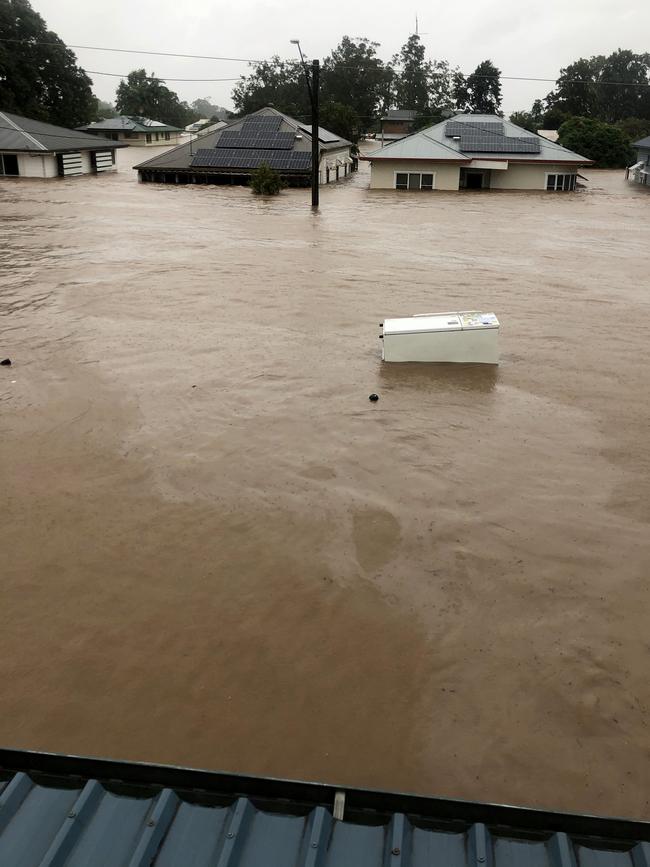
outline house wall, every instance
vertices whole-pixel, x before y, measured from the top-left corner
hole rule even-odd
[[[637,157],[636,162],[642,161],[646,163],[646,165],[650,165],[650,148],[637,148]]]
[[[22,153],[17,155],[18,159],[19,177],[50,178],[58,176],[58,166],[55,154],[46,154],[40,153],[34,154]]]
[[[180,133],[173,132],[169,132],[169,139],[167,140],[164,132],[158,134],[153,130],[149,133],[139,133],[117,132],[118,141],[123,142],[131,146],[172,146],[181,143]],[[147,134],[151,135],[151,142],[146,141]]]
[[[344,159],[350,156],[350,146],[340,148],[322,152],[319,167],[319,184],[327,184],[327,163],[335,163],[337,159]],[[351,173],[351,165],[347,163],[347,175],[345,166],[339,167],[339,181]],[[329,183],[336,182],[336,173],[335,169],[330,169]]]
[[[535,164],[519,165],[510,161],[508,170],[491,171],[490,189],[531,190],[546,190],[546,177],[548,173],[573,174],[577,172],[577,166],[568,166],[545,164]]]
[[[434,189],[439,190],[458,190],[460,169],[459,165],[427,160],[408,160],[404,161],[394,160],[376,160],[371,162],[371,172],[370,189],[395,189],[395,172],[416,172],[435,173]]]

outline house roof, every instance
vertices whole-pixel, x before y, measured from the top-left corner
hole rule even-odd
[[[646,864],[650,850],[650,822],[611,819],[310,783],[232,775],[175,767],[121,762],[0,749],[0,863],[17,867],[89,867],[180,867],[284,867],[288,865],[318,867],[429,867],[434,864],[450,867],[595,867],[631,867]]]
[[[442,122],[421,130],[397,142],[388,145],[380,150],[371,152],[364,157],[369,160],[390,159],[394,160],[405,159],[468,161],[475,158],[480,159],[507,160],[511,162],[547,162],[588,164],[590,160],[559,145],[494,115],[468,114],[459,114]],[[485,149],[471,149],[470,144],[481,136],[491,141],[488,153]],[[469,125],[465,148],[461,150],[462,136],[454,134],[461,129],[458,124]],[[518,139],[522,139],[531,144],[518,152]],[[453,136],[449,130],[454,130]]]
[[[417,110],[397,109],[392,109],[387,111],[382,120],[414,120],[417,115]]]
[[[140,133],[163,132],[183,132],[180,128],[143,117],[139,116],[119,116],[121,117],[105,119],[77,128],[83,130],[97,130],[109,132],[136,132]]]
[[[0,151],[49,153],[90,149],[124,147],[114,141],[32,119],[27,118],[8,112],[0,111]]]
[[[650,135],[633,143],[633,147],[646,148],[650,148]]]
[[[227,141],[221,138],[225,133],[229,134],[241,132],[244,124],[253,122],[254,118],[271,117],[278,118],[276,132],[285,133],[290,132],[294,134],[293,145],[290,149],[282,148],[280,156],[287,153],[311,152],[311,143],[310,126],[294,119],[269,106],[252,114],[237,119],[218,129],[204,135],[200,132],[193,141],[182,144],[135,166],[134,169],[171,170],[196,168],[197,150],[208,151],[215,149],[222,152],[224,160],[223,165],[229,169],[234,167],[226,161],[225,146],[220,147],[218,143]],[[319,128],[319,142],[321,150],[327,151],[350,146],[350,142],[323,128]],[[220,154],[216,153],[204,157],[212,156],[211,160],[203,165],[217,171],[220,165],[218,161]],[[269,148],[269,156],[277,152]]]

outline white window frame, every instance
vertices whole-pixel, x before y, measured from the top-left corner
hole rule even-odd
[[[576,186],[577,176],[575,172],[558,171],[554,172],[545,172],[545,179],[544,190],[550,192],[555,192],[560,191],[564,192],[569,191],[574,191]],[[569,183],[568,189],[564,189],[564,181],[558,188],[557,181],[558,177],[563,178],[567,177],[571,179]],[[548,185],[550,176],[555,177],[555,186],[550,189]]]
[[[436,171],[423,171],[413,172],[406,170],[396,171],[394,173],[394,179],[393,188],[397,190],[397,174],[406,174],[407,176],[414,175],[420,175],[420,186],[415,190],[407,186],[407,192],[411,192],[415,191],[422,192],[421,181],[422,175],[432,175],[432,185],[431,190],[425,188],[424,192],[429,192],[436,189]]]

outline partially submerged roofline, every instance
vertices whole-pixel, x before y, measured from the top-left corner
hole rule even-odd
[[[265,801],[282,801],[283,809],[289,809],[292,801],[295,807],[332,806],[338,794],[345,792],[345,815],[371,811],[384,815],[401,813],[432,820],[451,821],[548,833],[560,833],[637,843],[650,841],[650,822],[619,818],[608,818],[486,803],[283,779],[249,776],[176,766],[119,761],[107,759],[12,749],[0,749],[0,771],[81,780],[95,779],[104,782],[171,788],[178,790],[198,790],[202,793],[235,798],[240,796]]]

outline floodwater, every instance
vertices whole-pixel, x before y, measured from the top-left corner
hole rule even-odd
[[[308,190],[292,190],[269,202],[242,188],[139,185],[128,165],[144,158],[142,150],[120,152],[120,174],[46,182],[6,180],[0,184],[1,351],[14,365],[0,368],[2,519],[0,523],[0,743],[7,746],[98,755],[649,818],[650,509],[648,220],[649,191],[627,186],[620,172],[589,172],[589,189],[578,194],[369,192],[366,164],[352,180],[322,191],[321,211],[311,213]],[[473,308],[494,310],[502,322],[499,368],[381,364],[378,324],[385,316]]]

